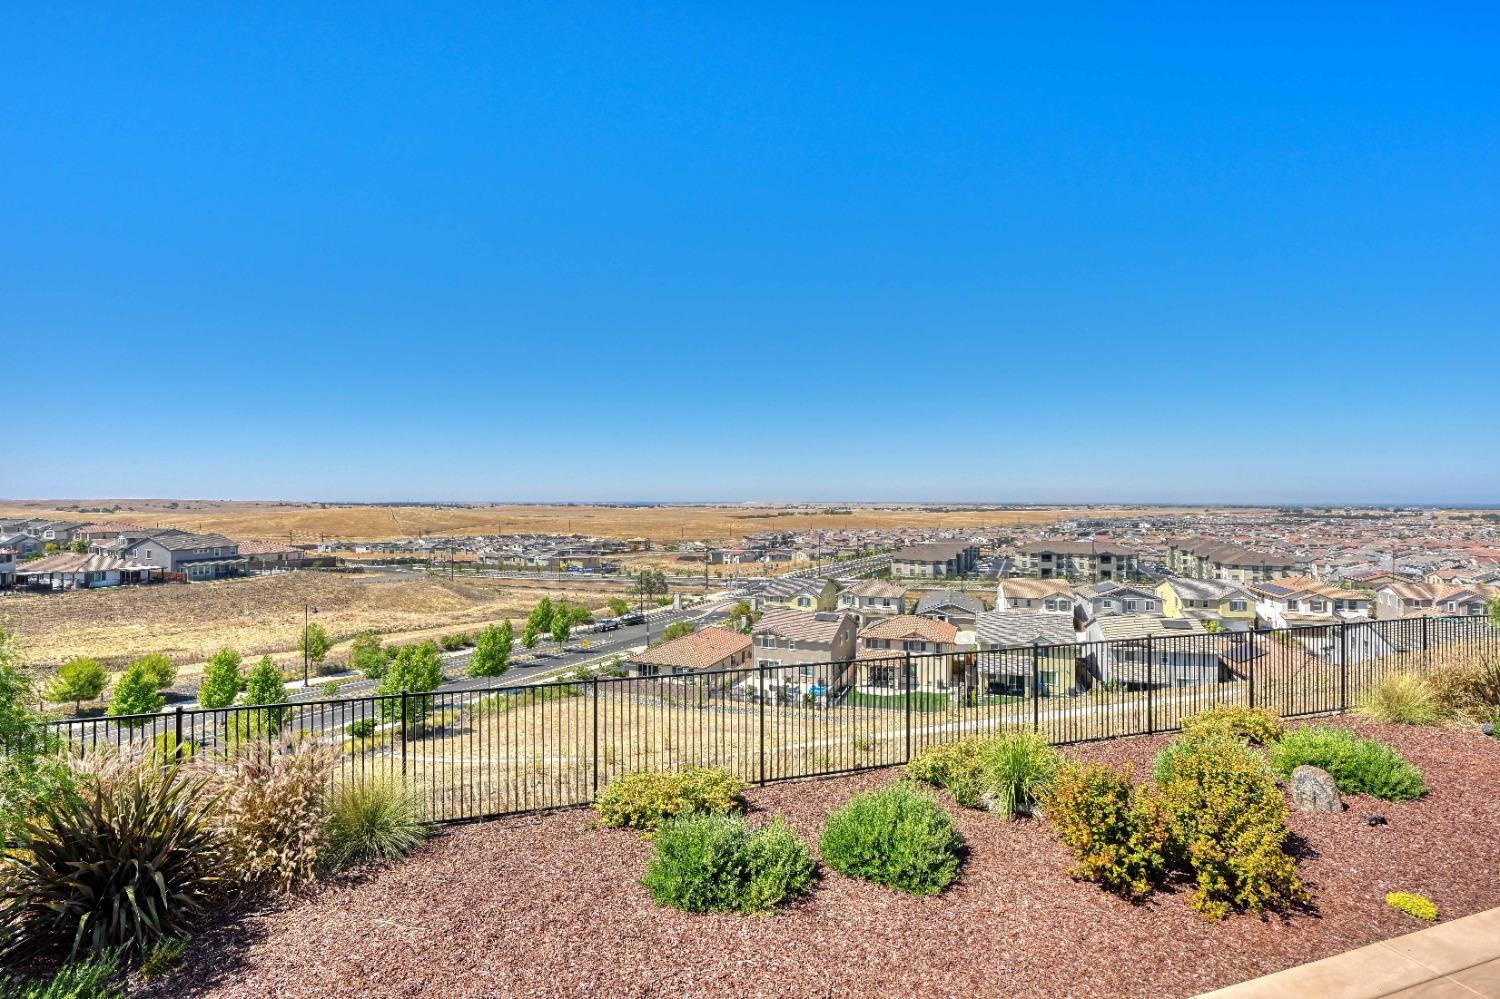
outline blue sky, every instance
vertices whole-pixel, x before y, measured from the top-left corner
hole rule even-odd
[[[1500,298],[1500,15],[1485,5],[1209,5],[923,8],[918,5],[263,5],[27,5],[11,9],[0,42],[0,329],[12,391],[0,496],[167,496],[330,499],[820,499],[1500,502],[1494,434]]]

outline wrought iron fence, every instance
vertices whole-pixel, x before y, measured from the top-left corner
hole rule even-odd
[[[463,821],[588,803],[614,777],[635,770],[717,765],[754,784],[904,764],[924,748],[971,736],[1032,729],[1061,744],[1176,730],[1185,716],[1215,705],[1267,706],[1289,716],[1332,714],[1351,708],[1382,676],[1500,655],[1500,631],[1485,618],[1420,618],[1249,632],[1154,634],[1141,638],[932,654],[903,654],[826,663],[764,666],[657,676],[594,677],[492,689],[411,693],[212,710],[178,709],[161,714],[50,721],[68,751],[135,744],[162,755],[220,755],[275,732],[308,732],[335,740],[343,749],[335,781],[401,777],[418,790],[431,822]]]

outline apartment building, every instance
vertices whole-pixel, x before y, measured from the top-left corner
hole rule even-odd
[[[1117,580],[1134,578],[1139,572],[1138,555],[1131,550],[1109,541],[1038,541],[1021,546],[1016,553],[1016,570],[1019,575],[1045,579],[1056,578],[1090,580]]]
[[[1292,557],[1258,551],[1241,546],[1205,538],[1184,540],[1169,540],[1166,545],[1166,564],[1172,574],[1183,577],[1245,584],[1266,581],[1302,572],[1307,568],[1305,561]]]
[[[892,554],[891,573],[893,577],[937,578],[974,574],[979,556],[978,546],[968,542],[951,543],[928,543],[911,545]]]

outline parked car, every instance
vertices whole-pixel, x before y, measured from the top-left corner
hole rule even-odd
[[[646,619],[644,613],[638,612],[632,612],[621,616],[618,620],[620,624],[624,626],[639,625],[644,624]]]
[[[621,620],[614,618],[603,618],[596,621],[594,629],[596,632],[618,630],[621,626]]]

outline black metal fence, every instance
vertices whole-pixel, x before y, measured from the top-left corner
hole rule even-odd
[[[1272,707],[1287,716],[1330,714],[1350,709],[1381,677],[1500,655],[1500,631],[1485,618],[1421,618],[1252,632],[1157,634],[1139,638],[934,654],[902,654],[842,662],[780,665],[646,677],[594,677],[525,686],[300,702],[277,706],[173,711],[156,715],[70,719],[51,723],[69,751],[135,744],[163,754],[217,754],[277,732],[308,732],[335,740],[343,749],[336,781],[399,776],[419,791],[429,822],[460,821],[589,803],[613,777],[636,770],[718,765],[753,784],[904,764],[924,748],[970,736],[1031,729],[1060,744],[1170,731],[1195,711],[1222,704]]]

